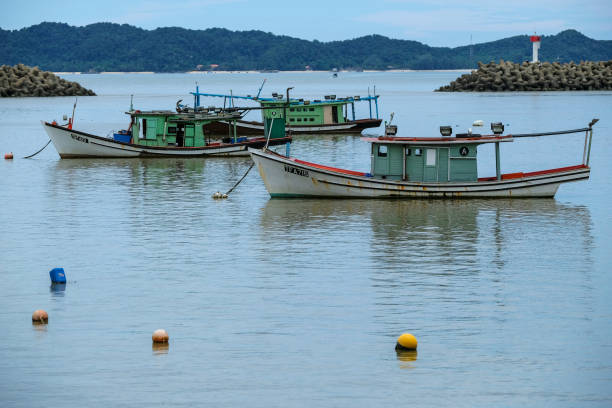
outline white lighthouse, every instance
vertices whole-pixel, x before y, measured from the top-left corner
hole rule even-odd
[[[533,49],[532,62],[534,63],[538,62],[538,53],[540,46],[541,41],[541,37],[536,35],[534,35],[530,37],[531,43],[532,41]]]

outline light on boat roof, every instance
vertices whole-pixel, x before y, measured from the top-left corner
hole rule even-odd
[[[496,123],[491,123],[491,129],[494,134],[499,135],[497,134],[502,134],[504,131],[504,126],[502,122],[494,122]]]
[[[452,135],[452,126],[440,126],[440,132],[442,136],[446,136],[447,137]]]
[[[360,99],[360,96],[354,96],[354,100],[357,101],[361,100]]]
[[[484,126],[484,122],[481,120],[476,120],[474,121],[472,126],[478,127],[483,126]]]

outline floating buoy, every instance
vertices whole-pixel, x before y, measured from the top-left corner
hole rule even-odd
[[[13,158],[13,154],[11,151],[10,153],[6,153],[4,156],[4,159],[8,160],[12,160]]]
[[[168,343],[169,337],[168,333],[163,329],[159,329],[155,331],[154,330],[152,337],[153,343]]]
[[[228,198],[228,195],[224,193],[219,192],[215,192],[212,196],[213,199],[224,199]]]
[[[42,310],[36,310],[32,315],[32,320],[33,324],[47,324],[48,322],[48,315],[46,311]]]
[[[405,333],[401,335],[398,337],[397,342],[395,349],[398,350],[416,350],[417,348],[417,340],[415,336],[409,333]]]
[[[65,273],[63,268],[54,268],[49,272],[50,278],[52,283],[56,283],[65,284],[66,282],[66,278]]]

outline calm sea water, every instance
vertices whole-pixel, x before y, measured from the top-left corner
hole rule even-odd
[[[292,95],[313,98],[327,94],[364,95],[369,87],[381,95],[380,116],[387,119],[392,111],[402,135],[435,136],[441,124],[465,131],[474,120],[503,121],[515,133],[583,127],[596,116],[591,180],[562,186],[555,199],[444,201],[343,200],[271,200],[255,171],[224,201],[214,201],[210,194],[229,189],[251,164],[248,158],[198,159],[61,160],[51,145],[32,160],[19,159],[43,146],[48,139],[38,121],[56,119],[71,112],[74,98],[0,98],[0,153],[14,152],[16,160],[0,162],[0,333],[0,405],[5,407],[158,406],[395,406],[612,406],[612,258],[611,165],[612,92],[496,94],[448,94],[431,92],[459,76],[458,72],[415,72],[411,73],[341,73],[337,79],[326,73],[174,75],[64,75],[98,92],[98,96],[78,99],[75,127],[103,135],[126,126],[131,93],[136,109],[171,108],[179,98],[186,102],[197,81],[202,90],[254,94],[265,77],[264,95],[293,86]],[[581,162],[583,135],[536,139],[502,146],[502,172],[537,170]],[[295,139],[291,153],[304,159],[367,172],[369,145],[355,136],[308,136]],[[412,332],[419,340],[418,353],[395,354],[395,339],[403,332]],[[50,287],[48,270],[64,266],[69,281],[64,290]],[[152,349],[151,333],[165,327],[171,338],[168,349]],[[482,176],[494,175],[494,152],[483,149],[479,170]],[[30,316],[39,307],[50,313],[48,326],[32,326]],[[370,113],[364,102],[356,110],[361,117]]]

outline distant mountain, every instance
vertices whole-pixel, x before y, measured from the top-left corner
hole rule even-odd
[[[478,61],[487,62],[502,59],[515,62],[531,60],[531,44],[527,35],[516,36],[491,42],[453,48],[431,47],[415,41],[391,39],[378,35],[370,35],[350,40],[326,42],[310,41],[258,31],[234,31],[218,28],[195,30],[173,27],[146,30],[125,24],[97,23],[78,28],[65,23],[44,23],[18,30],[0,30],[0,64],[12,65],[20,63],[53,71],[143,71],[170,72],[211,69],[211,65],[218,70],[302,70],[309,66],[312,70],[349,69],[446,69],[475,68]],[[543,36],[540,57],[541,61],[564,62],[586,60],[612,60],[612,42],[591,39],[574,30],[567,30],[552,36]]]

